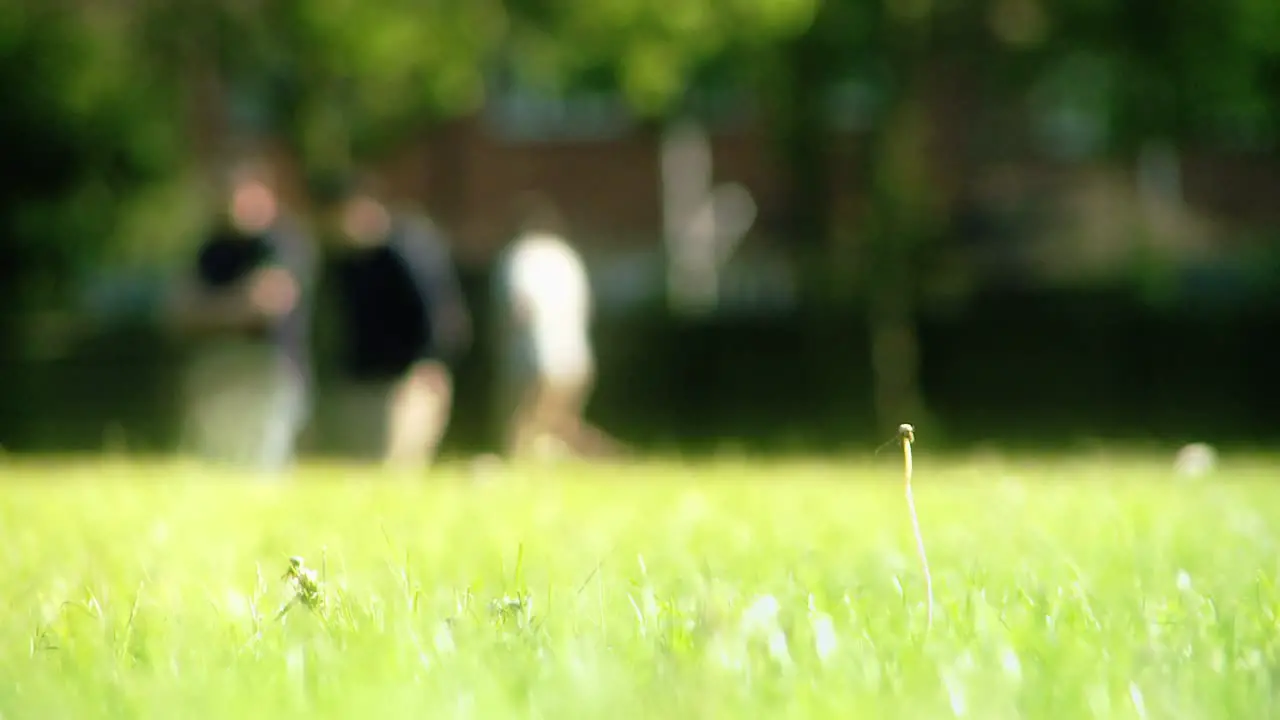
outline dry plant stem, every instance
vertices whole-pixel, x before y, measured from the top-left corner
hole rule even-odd
[[[912,488],[913,464],[911,446],[914,439],[914,432],[912,426],[904,424],[900,429],[904,459],[905,494],[918,552],[926,582],[927,598],[927,631],[932,628],[934,613],[933,589],[931,575],[923,538],[914,502]]]

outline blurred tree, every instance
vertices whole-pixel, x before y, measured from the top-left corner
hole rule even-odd
[[[860,237],[862,277],[870,323],[878,423],[887,427],[908,418],[918,422],[924,409],[918,378],[915,320],[920,274],[946,235],[968,175],[980,162],[1075,150],[1074,155],[1136,164],[1156,146],[1178,148],[1184,143],[1229,141],[1275,150],[1280,124],[1280,4],[1266,0],[1142,0],[1128,4],[1088,0],[828,0],[807,32],[762,54],[749,47],[760,88],[774,109],[773,123],[797,181],[797,231],[834,251],[827,177],[831,144],[826,99],[833,84],[851,79],[869,89],[871,117],[857,166],[864,185],[855,235]],[[1050,149],[1036,143],[1031,128],[1048,120]],[[848,265],[829,261],[824,266],[848,274]],[[962,106],[938,104],[950,96]]]
[[[212,85],[225,97],[234,93],[257,101],[265,118],[256,129],[283,135],[309,166],[326,169],[392,151],[432,121],[468,113],[480,106],[493,73],[509,69],[519,82],[556,90],[604,84],[620,89],[636,111],[650,117],[660,116],[680,99],[692,73],[736,42],[762,43],[799,32],[810,22],[817,0],[738,0],[728,3],[694,0],[578,2],[566,0],[479,0],[427,4],[402,0],[277,0],[267,3],[155,0],[145,8],[149,45],[157,60],[186,78],[190,107],[208,107],[196,99]],[[247,132],[233,118],[225,133]]]
[[[516,70],[526,82],[563,87],[588,77],[600,78],[602,69],[610,82],[621,90],[638,113],[651,118],[663,117],[683,100],[693,76],[737,46],[765,47],[803,32],[812,22],[819,0],[605,0],[599,3],[568,0],[508,0],[511,24],[506,50],[515,59]]]
[[[494,0],[424,4],[407,0],[274,0],[270,2],[235,2],[155,0],[142,10],[149,50],[187,89],[186,105],[194,122],[216,137],[213,154],[269,137],[283,140],[308,169],[342,170],[357,157],[367,160],[394,150],[433,119],[468,113],[483,101],[486,60],[506,28],[504,7]]]
[[[483,102],[487,61],[507,25],[504,8],[494,0],[426,4],[404,0],[313,2],[309,0],[281,0],[262,16],[259,32],[272,31],[270,64],[281,92],[280,123],[310,165],[329,167],[349,163],[351,153],[361,157],[377,156],[395,148],[430,120],[474,111]]]
[[[9,3],[0,12],[0,151],[9,169],[0,185],[0,316],[0,335],[7,346],[27,311],[64,309],[75,280],[123,246],[122,226],[148,210],[142,203],[146,192],[165,180],[175,167],[178,153],[174,128],[160,109],[165,97],[150,68],[140,63],[119,13],[101,6],[78,16],[36,1]]]
[[[729,4],[700,0],[576,2],[565,0],[483,0],[425,5],[402,0],[328,1],[281,0],[262,16],[257,30],[270,35],[274,66],[287,102],[281,107],[285,130],[297,139],[306,156],[318,165],[343,164],[346,149],[366,157],[392,148],[431,119],[460,115],[478,108],[494,72],[509,70],[520,83],[557,90],[604,84],[620,89],[635,110],[644,116],[659,117],[681,98],[692,73],[738,37],[773,38],[800,31],[810,20],[817,0],[741,0]]]
[[[1280,116],[1280,4],[1272,0],[982,0],[460,0],[436,4],[397,0],[154,0],[141,3],[81,3],[79,15],[35,0],[20,0],[0,9],[0,98],[6,102],[0,144],[14,171],[0,191],[0,221],[7,236],[0,276],[0,303],[57,296],[59,283],[123,242],[118,230],[148,183],[181,170],[177,125],[203,123],[215,132],[275,133],[289,140],[310,166],[328,168],[393,150],[432,119],[467,113],[482,103],[489,73],[507,67],[526,81],[558,89],[589,83],[617,86],[640,114],[657,119],[678,107],[692,79],[715,67],[722,82],[753,86],[759,93],[796,187],[792,231],[829,252],[836,237],[829,204],[830,90],[837,82],[856,81],[874,100],[856,165],[866,192],[857,202],[857,238],[873,340],[880,422],[920,421],[914,326],[922,258],[948,231],[955,199],[975,158],[1032,152],[1037,130],[1062,152],[1104,154],[1133,164],[1155,140],[1171,148],[1203,140],[1274,150]],[[958,83],[981,101],[944,114],[936,98]],[[959,140],[960,152],[942,159],[941,135]],[[233,98],[252,112],[218,119]],[[180,91],[191,114],[173,113]]]

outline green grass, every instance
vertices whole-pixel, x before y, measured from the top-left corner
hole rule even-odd
[[[433,483],[409,483],[357,469],[309,468],[288,487],[254,486],[176,466],[108,464],[0,464],[0,603],[0,714],[4,718],[504,718],[778,718],[1272,718],[1278,634],[1280,488],[1269,458],[1227,462],[1215,478],[1188,485],[1173,479],[1164,460],[941,461],[918,449],[916,495],[935,580],[938,619],[926,636],[924,593],[894,457],[838,465],[735,462],[513,473],[503,481],[472,484],[465,468],[447,470]],[[272,619],[289,594],[281,575],[291,554],[327,575],[323,615],[297,606],[279,623]],[[490,607],[504,596],[515,603],[503,614]]]

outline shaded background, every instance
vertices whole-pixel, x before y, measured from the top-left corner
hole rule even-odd
[[[648,450],[816,451],[871,447],[905,419],[925,428],[931,443],[1066,446],[1089,440],[1268,444],[1280,436],[1272,343],[1280,324],[1280,3],[1268,0],[459,0],[423,4],[404,0],[154,0],[145,3],[12,0],[0,12],[0,290],[0,445],[9,451],[168,451],[177,440],[176,384],[185,348],[161,333],[153,319],[166,283],[191,254],[210,211],[211,182],[228,158],[251,154],[271,159],[293,212],[306,215],[306,177],[336,167],[375,167],[400,200],[419,203],[452,235],[478,326],[479,343],[463,368],[446,450],[468,453],[493,449],[487,321],[490,263],[510,232],[510,202],[524,190],[539,189],[557,200],[591,268],[600,306],[595,330],[601,375],[589,414],[604,427]],[[700,312],[682,311],[668,297],[672,201],[664,197],[661,158],[668,130],[695,121],[709,138],[715,185],[739,183],[755,199],[756,220],[719,269],[718,297]],[[320,404],[328,381],[322,356]]]

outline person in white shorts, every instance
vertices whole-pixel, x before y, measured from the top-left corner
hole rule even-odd
[[[583,413],[594,384],[596,367],[589,331],[592,311],[592,295],[587,269],[581,257],[561,232],[558,213],[548,202],[531,197],[521,231],[505,249],[497,264],[498,357],[501,386],[498,393],[500,419],[503,423],[507,455],[517,457],[559,448],[577,454],[596,454],[617,449],[616,442],[583,420]]]

